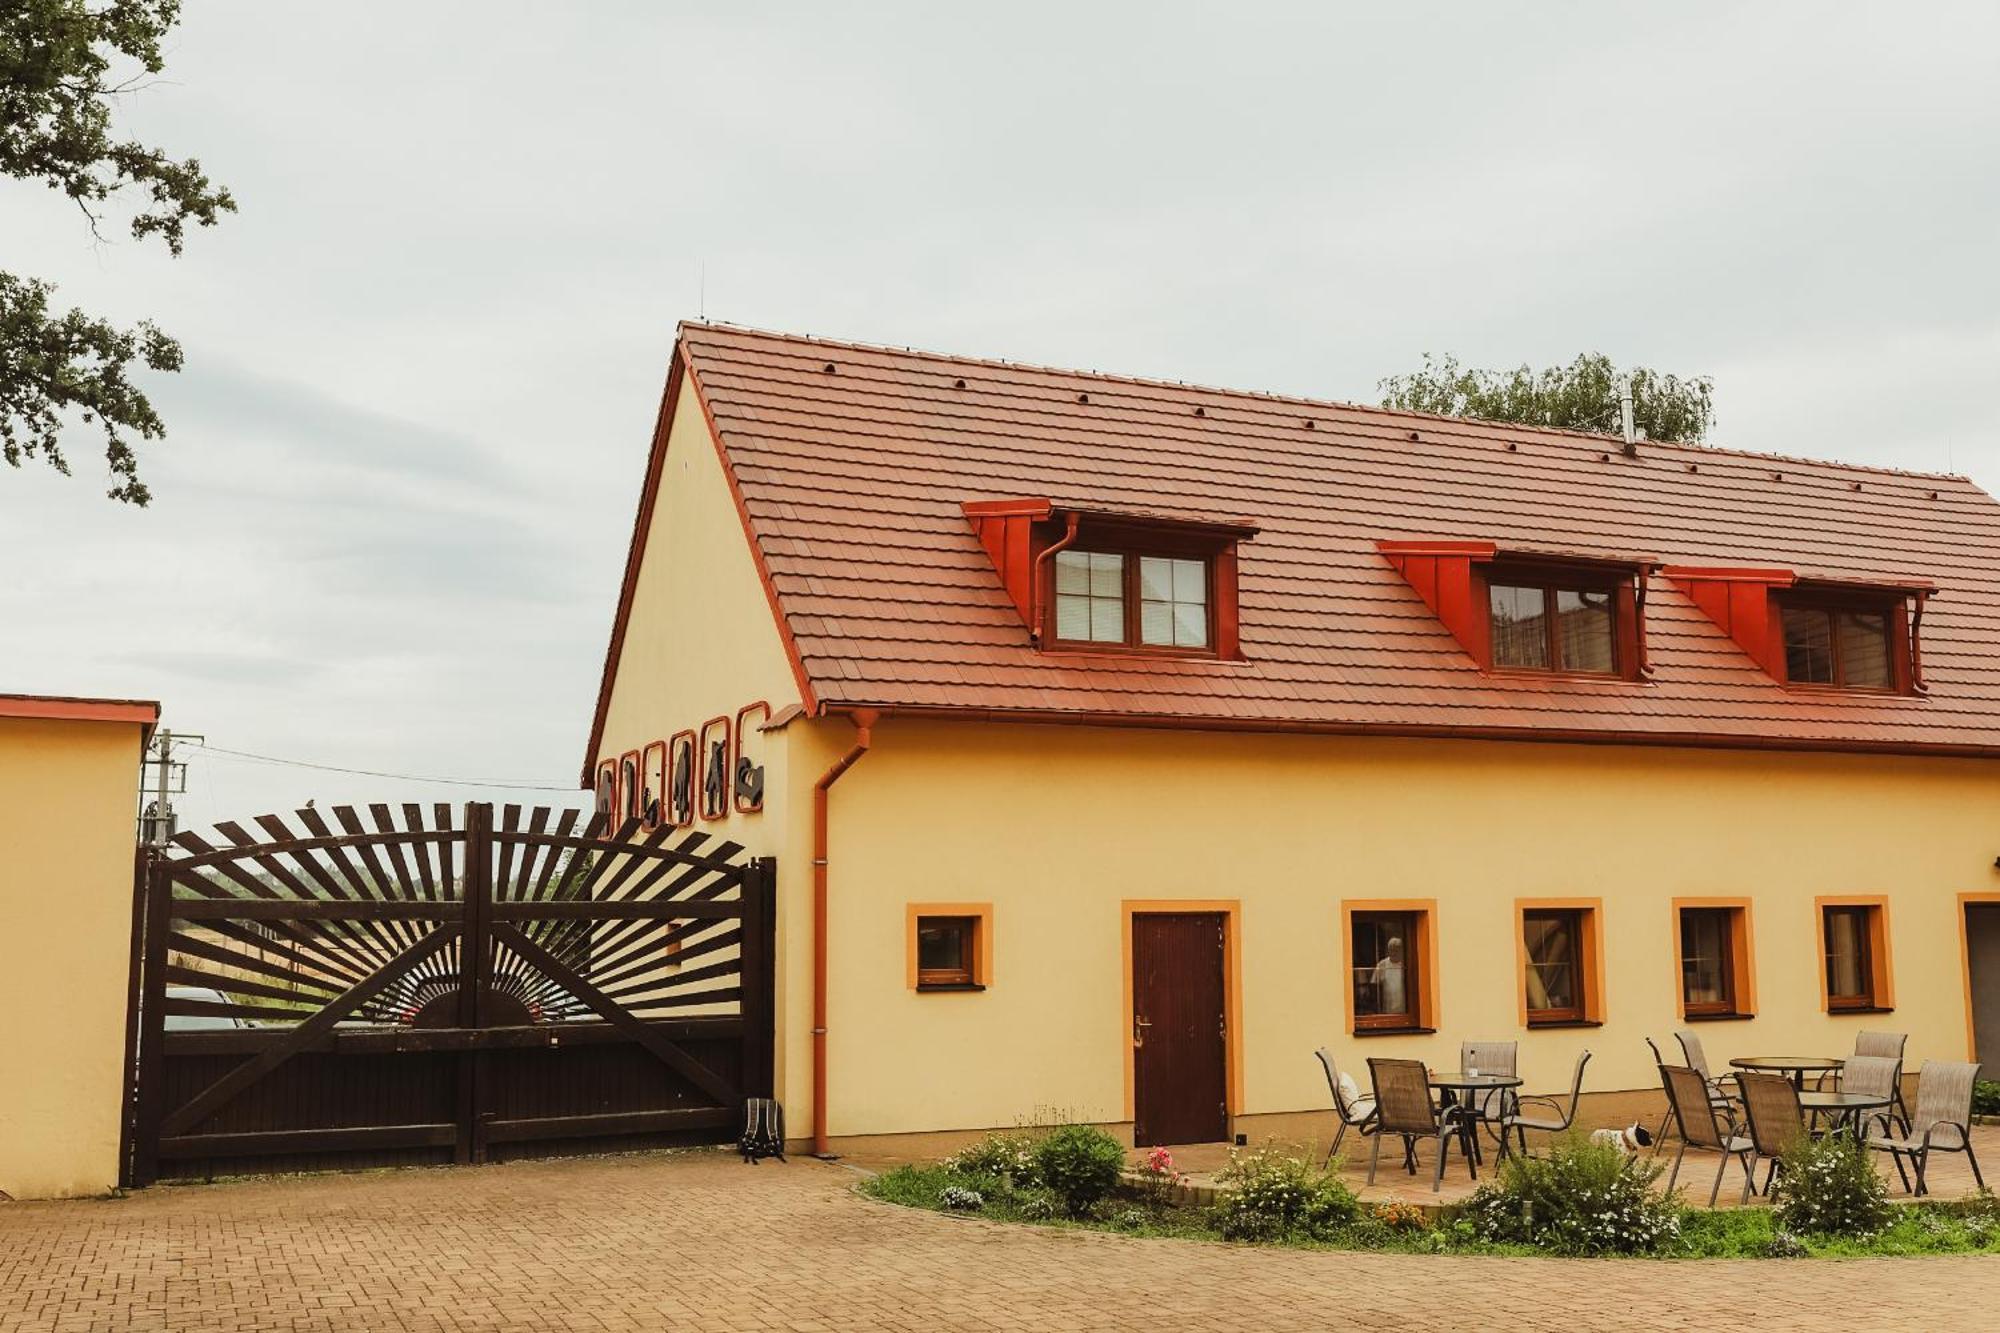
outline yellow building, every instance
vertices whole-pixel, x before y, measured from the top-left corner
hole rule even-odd
[[[118,1185],[128,990],[132,964],[135,801],[140,761],[160,709],[152,702],[0,695],[0,1013],[0,1174],[0,1197],[31,1198],[101,1193]]]
[[[1979,1051],[2000,1068],[2000,678],[1990,646],[2000,623],[2000,506],[1963,479],[1543,430],[691,325],[678,343],[652,448],[583,775],[607,808],[709,831],[779,860],[778,1087],[795,1131],[835,1145],[854,1136],[1007,1126],[1044,1108],[1131,1128],[1138,1143],[1220,1140],[1330,1105],[1314,1050],[1324,1044],[1365,1084],[1369,1056],[1413,1056],[1454,1069],[1464,1040],[1515,1041],[1528,1091],[1558,1091],[1587,1047],[1592,1094],[1659,1087],[1647,1039],[1696,1030],[1718,1072],[1736,1055],[1845,1055],[1862,1028],[1908,1032],[1907,1065]]]

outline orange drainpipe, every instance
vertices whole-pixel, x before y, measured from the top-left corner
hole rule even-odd
[[[877,709],[855,709],[850,716],[855,728],[855,744],[816,781],[813,791],[813,901],[812,1154],[823,1157],[829,1154],[827,1127],[827,1071],[826,1038],[828,1018],[828,864],[829,830],[828,811],[830,787],[870,748],[872,726],[880,719]]]
[[[1065,535],[1042,551],[1036,558],[1032,583],[1031,604],[1032,608],[1031,641],[1039,642],[1044,630],[1045,602],[1043,569],[1053,556],[1075,543],[1078,536],[1080,515],[1072,511],[1067,517]]]

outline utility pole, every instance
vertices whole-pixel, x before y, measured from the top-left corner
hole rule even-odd
[[[166,728],[160,728],[155,733],[149,755],[142,762],[142,768],[153,768],[153,798],[139,818],[139,840],[143,846],[164,847],[177,831],[177,820],[174,814],[171,797],[186,792],[186,763],[173,760],[176,743],[191,743],[205,741],[205,735],[186,733],[177,734]],[[142,775],[142,792],[146,785]]]

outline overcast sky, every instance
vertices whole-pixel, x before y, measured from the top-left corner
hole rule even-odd
[[[1993,6],[1145,5],[284,4],[191,0],[162,84],[126,101],[125,125],[229,184],[242,208],[175,259],[111,226],[97,247],[72,207],[37,187],[0,180],[0,269],[58,282],[58,299],[125,322],[152,316],[186,345],[186,371],[147,381],[171,433],[141,455],[156,501],[143,512],[105,500],[101,447],[74,435],[70,481],[39,465],[0,474],[0,690],[160,698],[168,724],[235,750],[353,768],[570,787],[577,773],[675,321],[705,313],[757,327],[1360,401],[1431,350],[1478,365],[1561,362],[1585,350],[1717,382],[1718,444],[1968,475],[2000,490],[2000,10]],[[210,755],[196,759],[186,813],[198,822],[341,799],[573,799],[350,777]]]

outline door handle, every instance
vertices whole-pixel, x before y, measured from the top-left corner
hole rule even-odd
[[[1145,1034],[1144,1030],[1152,1025],[1149,1020],[1135,1014],[1133,1022],[1133,1045],[1135,1049],[1144,1047],[1145,1042]]]

